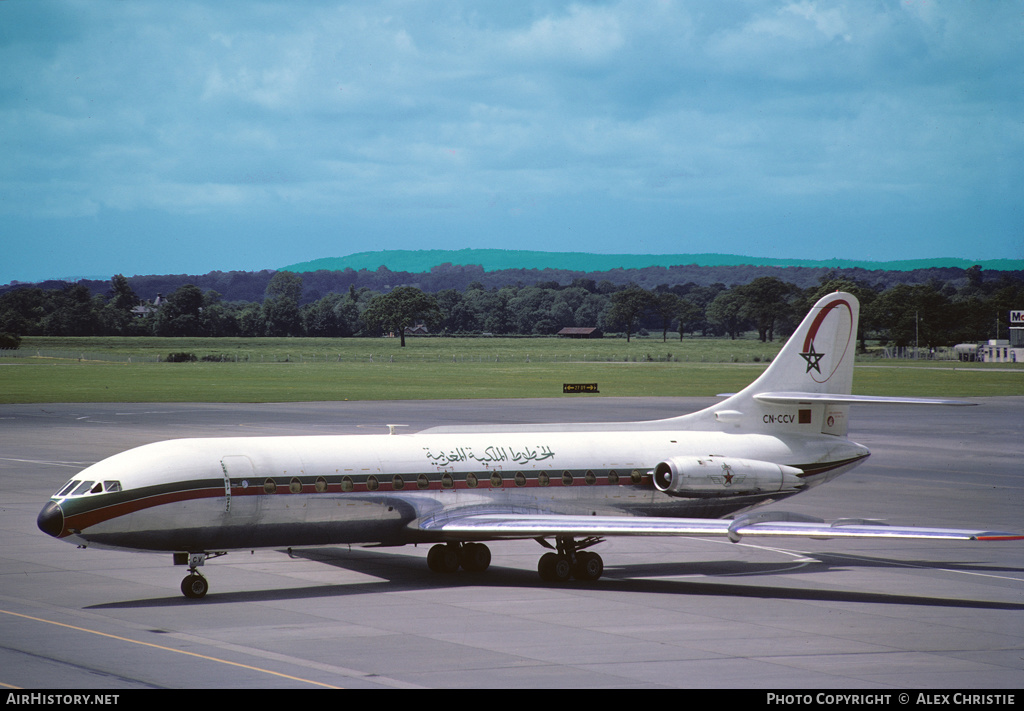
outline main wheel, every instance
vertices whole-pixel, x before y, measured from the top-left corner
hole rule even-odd
[[[427,561],[430,570],[440,573],[455,573],[458,569],[460,565],[458,549],[454,545],[438,544],[429,549]]]
[[[603,572],[603,560],[597,553],[583,551],[576,554],[576,562],[573,568],[572,574],[577,580],[586,581],[593,581],[599,579]]]
[[[181,585],[181,591],[187,597],[193,599],[201,599],[207,594],[209,586],[207,580],[202,576],[196,573],[192,573],[183,579]]]
[[[463,569],[469,572],[480,572],[484,571],[488,568],[491,561],[491,554],[489,549],[485,544],[471,542],[463,544],[460,554],[460,563]]]
[[[541,558],[538,565],[538,571],[542,579],[548,582],[565,582],[571,577],[572,569],[571,563],[567,557],[553,553],[546,553]]]

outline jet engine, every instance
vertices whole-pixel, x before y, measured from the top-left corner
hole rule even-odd
[[[670,495],[681,496],[712,493],[727,494],[771,493],[797,490],[805,484],[798,476],[801,472],[799,468],[756,460],[712,455],[704,457],[675,457],[659,463],[654,470],[653,482],[657,489]]]

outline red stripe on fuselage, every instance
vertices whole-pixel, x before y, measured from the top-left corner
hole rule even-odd
[[[214,497],[224,495],[224,488],[200,488],[146,496],[106,506],[101,506],[81,513],[69,515],[65,514],[64,521],[64,528],[59,537],[62,538],[72,534],[72,530],[82,531],[91,526],[142,510],[170,503]]]

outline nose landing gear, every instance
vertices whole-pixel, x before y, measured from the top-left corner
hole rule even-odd
[[[200,599],[206,596],[209,589],[209,584],[205,577],[198,572],[197,568],[203,565],[207,559],[226,555],[226,552],[202,552],[198,553],[175,553],[173,557],[174,565],[189,565],[189,574],[182,580],[180,588],[183,595],[191,599]]]
[[[183,579],[181,585],[181,591],[187,597],[193,599],[200,599],[205,596],[209,588],[208,583],[204,576],[194,571]]]

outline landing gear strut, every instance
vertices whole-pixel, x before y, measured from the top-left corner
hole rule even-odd
[[[491,560],[491,554],[489,548],[484,544],[472,542],[462,543],[437,544],[429,550],[427,558],[428,567],[434,572],[445,573],[456,573],[460,567],[467,572],[482,572],[488,568]]]
[[[582,581],[593,581],[599,579],[603,572],[603,561],[599,554],[583,550],[604,540],[595,536],[578,541],[571,537],[556,537],[556,552],[545,553],[540,559],[538,569],[541,578],[547,582],[565,582],[572,578]],[[540,544],[551,549],[552,546],[543,539],[537,539]]]

